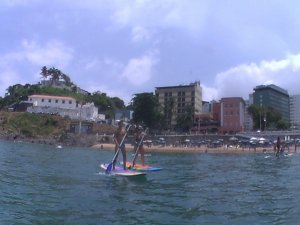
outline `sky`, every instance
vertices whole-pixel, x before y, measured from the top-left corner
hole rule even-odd
[[[43,66],[54,67],[67,74],[76,85],[92,93],[98,91],[106,93],[109,97],[120,97],[127,105],[136,93],[154,92],[156,87],[188,84],[200,80],[204,101],[219,100],[223,97],[243,97],[246,101],[256,85],[274,84],[288,91],[290,95],[300,94],[300,20],[299,12],[300,0],[226,0],[222,1],[216,0],[50,0],[0,0],[0,96],[4,97],[7,87],[15,84],[38,83],[41,79],[40,71]]]

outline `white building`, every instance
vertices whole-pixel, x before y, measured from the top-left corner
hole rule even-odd
[[[290,120],[291,128],[294,129],[300,129],[300,95],[293,95],[291,96],[290,97]]]
[[[106,117],[102,114],[98,114],[98,108],[94,106],[94,103],[90,103],[82,104],[78,103],[75,98],[64,96],[60,96],[38,95],[32,95],[28,97],[28,102],[33,104],[33,106],[27,108],[27,111],[31,113],[54,114],[59,115],[63,117],[68,117],[72,119],[77,119],[91,121],[99,121]]]
[[[28,102],[33,103],[33,106],[38,107],[36,106],[43,107],[53,107],[67,109],[74,109],[78,108],[78,104],[75,99],[71,97],[61,96],[57,96],[39,95],[32,95],[28,97]]]

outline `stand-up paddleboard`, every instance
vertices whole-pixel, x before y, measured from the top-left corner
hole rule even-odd
[[[137,164],[136,163],[134,167],[132,167],[132,163],[130,162],[126,162],[126,167],[132,169],[130,170],[145,172],[152,172],[162,170],[162,168],[156,167],[152,167],[148,165]]]
[[[124,176],[142,176],[147,174],[141,171],[127,170],[125,170],[121,167],[117,166],[116,165],[114,170],[112,169],[109,174],[113,175]],[[107,163],[103,164],[101,164],[100,167],[105,170],[106,170],[109,164]]]

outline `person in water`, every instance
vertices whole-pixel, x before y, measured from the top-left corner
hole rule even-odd
[[[121,121],[118,123],[118,127],[116,131],[114,132],[113,137],[115,144],[115,153],[117,152],[119,148],[122,153],[123,159],[123,165],[125,171],[126,169],[126,153],[124,140],[122,144],[123,137],[126,135],[126,130],[123,121]],[[116,164],[119,152],[118,153],[114,161],[113,162],[113,171],[115,168],[115,164]]]
[[[132,163],[132,167],[136,166],[135,165],[136,160],[139,152],[141,157],[141,162],[144,167],[145,163],[144,156],[144,151],[143,140],[145,135],[145,131],[144,133],[142,126],[136,126],[136,128],[134,136],[135,141],[134,144],[134,153],[137,153],[134,156]]]
[[[279,136],[277,137],[276,148],[276,156],[278,156],[281,151],[281,141]]]

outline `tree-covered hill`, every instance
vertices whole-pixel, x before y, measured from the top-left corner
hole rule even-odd
[[[47,69],[47,67],[43,67],[41,71],[42,79],[45,79],[39,84],[17,84],[7,87],[6,93],[4,97],[0,97],[0,110],[7,108],[14,103],[18,103],[22,101],[26,101],[30,95],[37,94],[51,95],[62,96],[69,96],[74,98],[80,103],[93,102],[100,112],[105,114],[109,117],[113,117],[113,111],[119,109],[125,108],[124,101],[117,97],[110,97],[105,93],[99,91],[92,93],[83,93],[78,91],[79,88],[71,81],[70,77],[63,73],[59,70],[54,68]],[[63,85],[58,85],[59,80]],[[45,82],[47,78],[49,82]]]

